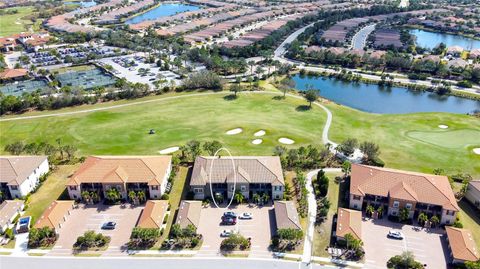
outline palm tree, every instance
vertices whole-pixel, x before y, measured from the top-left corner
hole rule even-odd
[[[366,208],[366,213],[368,216],[372,216],[374,212],[375,211],[373,206],[372,205],[368,205]]]
[[[146,199],[146,195],[144,191],[138,191],[137,194],[138,200],[139,198],[140,203],[143,203]]]
[[[421,212],[418,217],[418,219],[417,219],[420,224],[423,225],[428,221],[428,216],[423,212]]]
[[[105,198],[108,200],[112,202],[115,202],[121,198],[119,191],[115,188],[113,187],[109,189],[105,192]]]
[[[434,227],[438,225],[440,223],[440,219],[435,215],[431,217],[430,220],[432,223]]]
[[[235,194],[234,198],[238,204],[239,204],[243,203],[244,197],[244,195],[240,192],[238,190]]]
[[[135,203],[135,201],[137,197],[136,193],[133,191],[129,191],[128,196],[129,200],[130,198],[131,203]]]
[[[377,211],[376,209],[379,218],[381,218],[383,215],[383,206],[379,206],[381,207],[377,208]]]
[[[266,203],[269,201],[270,197],[268,194],[269,193],[264,193],[262,198],[264,199],[262,200]]]
[[[255,65],[255,61],[248,61],[248,65],[250,66],[250,75],[253,75],[253,68]]]
[[[252,197],[253,201],[258,204],[259,203],[261,198],[259,194],[258,193],[254,193]]]
[[[91,198],[90,192],[86,191],[83,191],[81,194],[82,199],[88,204],[89,202],[90,204]]]

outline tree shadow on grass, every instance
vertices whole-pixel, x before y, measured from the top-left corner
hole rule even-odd
[[[227,101],[232,101],[237,99],[239,97],[233,94],[229,94],[231,95],[227,95],[222,98]]]
[[[284,96],[278,95],[271,98],[274,100],[283,100],[286,98]]]
[[[307,105],[300,105],[296,107],[296,111],[301,112],[307,111],[311,110],[311,107]]]

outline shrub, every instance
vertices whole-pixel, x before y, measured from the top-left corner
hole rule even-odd
[[[99,233],[95,233],[95,231],[91,230],[90,231],[86,231],[83,235],[78,237],[76,243],[75,241],[74,248],[77,249],[84,250],[92,248],[101,248],[107,246],[110,241],[110,237],[108,236],[104,236],[103,234]]]
[[[30,248],[47,247],[52,246],[55,242],[57,238],[56,234],[54,230],[48,227],[44,227],[42,228],[31,228],[29,232],[29,236],[28,247]]]
[[[138,249],[142,249],[149,248],[153,247],[158,240],[162,233],[162,230],[154,228],[143,228],[135,227],[132,231],[128,245],[129,248]]]
[[[169,200],[169,195],[165,193],[161,196],[161,200]]]
[[[229,237],[225,239],[221,242],[220,249],[224,251],[242,250],[246,250],[251,247],[250,246],[250,240],[239,234],[234,234]]]

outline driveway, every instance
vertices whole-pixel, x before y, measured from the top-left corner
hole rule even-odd
[[[72,248],[78,236],[82,235],[85,231],[92,230],[111,237],[111,241],[108,249],[103,253],[108,255],[112,254],[119,255],[123,254],[123,246],[128,242],[132,230],[135,226],[142,210],[144,206],[132,207],[128,204],[124,209],[121,205],[108,206],[99,204],[86,206],[81,204],[79,207],[73,210],[61,229],[59,229],[59,237],[54,247],[48,255],[68,255],[72,254]],[[101,227],[106,221],[113,221],[117,223],[115,230],[102,230]]]
[[[392,222],[385,219],[379,220],[364,220],[362,223],[362,236],[364,244],[365,253],[365,267],[374,269],[377,268],[386,268],[386,262],[393,256],[402,254],[405,251],[411,251],[414,255],[417,261],[427,265],[427,268],[446,269],[447,259],[446,255],[447,247],[444,235],[444,231],[440,229],[431,229],[433,230],[422,229],[416,230],[419,226],[405,225]],[[400,240],[390,239],[385,237],[390,229],[401,230],[405,237],[405,240]]]
[[[203,243],[201,248],[197,255],[200,256],[216,256],[220,255],[219,250],[221,241],[225,238],[220,237],[220,233],[224,230],[229,229],[235,230],[245,237],[250,237],[252,241],[252,245],[250,253],[250,257],[271,257],[272,255],[268,248],[269,248],[271,237],[275,230],[275,219],[272,205],[260,207],[245,205],[232,206],[228,211],[232,211],[239,215],[246,211],[253,214],[253,220],[245,220],[237,219],[237,224],[233,226],[224,226],[220,225],[221,217],[226,210],[213,207],[203,208],[201,213],[199,226],[197,230],[203,237]]]

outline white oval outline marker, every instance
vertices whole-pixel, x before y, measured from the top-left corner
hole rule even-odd
[[[237,177],[234,159],[233,158],[230,152],[227,148],[222,147],[215,152],[210,166],[210,173],[208,173],[208,178],[210,186],[210,191],[212,199],[216,207],[220,209],[228,209],[233,201],[235,194],[234,196],[236,189]],[[232,162],[233,169],[234,175],[234,181],[233,194],[230,201],[226,207],[224,208],[219,207],[217,203],[213,194],[212,184],[211,179],[211,175],[214,161],[216,160],[217,153],[223,150],[225,150],[228,154]],[[227,183],[227,197],[228,195],[228,181]]]

